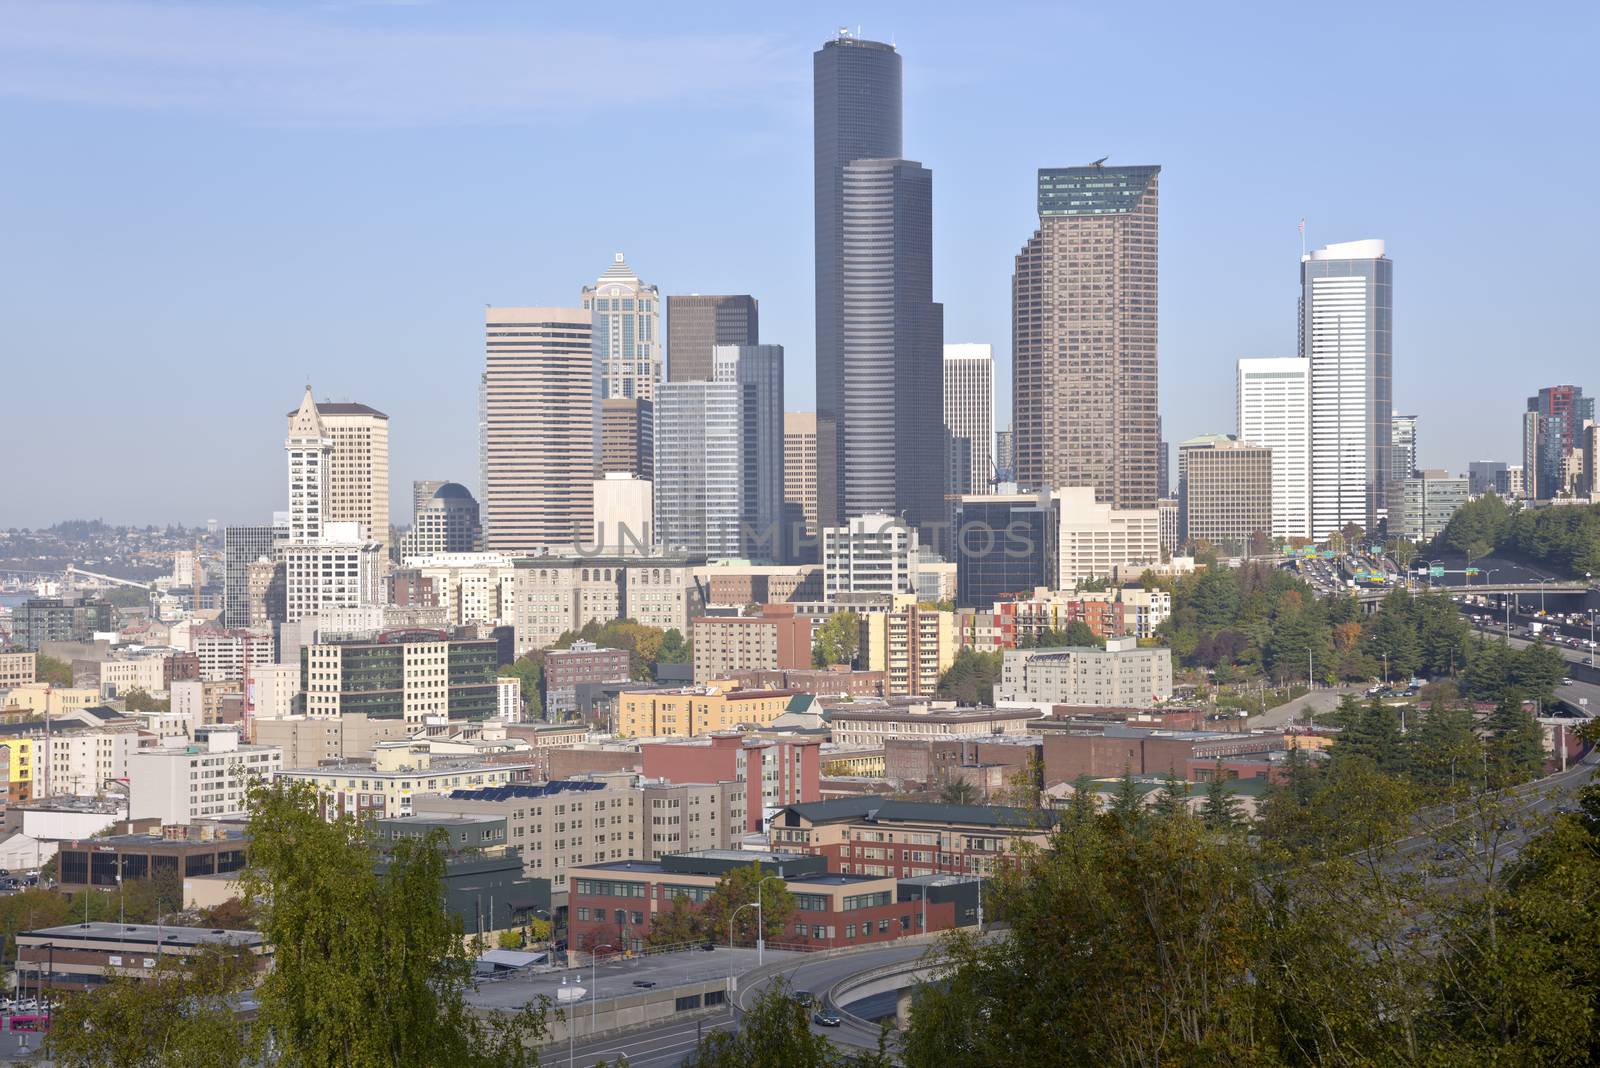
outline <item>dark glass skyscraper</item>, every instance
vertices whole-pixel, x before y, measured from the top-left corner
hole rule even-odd
[[[816,381],[818,488],[818,521],[821,526],[838,525],[843,516],[844,460],[840,439],[844,402],[843,319],[844,167],[855,160],[899,158],[902,152],[901,59],[892,45],[856,39],[843,30],[814,54],[815,249]],[[935,425],[939,406],[930,409]],[[939,375],[937,361],[931,373]]]
[[[711,381],[714,369],[713,348],[719,345],[753,346],[759,343],[759,303],[750,295],[695,295],[666,297],[667,323],[667,378],[671,381]]]

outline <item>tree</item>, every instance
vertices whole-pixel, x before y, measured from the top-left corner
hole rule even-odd
[[[1368,760],[1380,771],[1391,774],[1401,774],[1408,769],[1408,753],[1399,728],[1399,715],[1394,709],[1375,696],[1362,706],[1347,696],[1341,703],[1339,711],[1343,722],[1340,734],[1333,749],[1334,760],[1356,757]]]
[[[460,921],[445,908],[442,834],[395,842],[381,875],[369,832],[350,815],[324,819],[321,799],[313,786],[279,780],[251,789],[250,843],[239,883],[246,898],[262,903],[261,932],[274,948],[274,964],[258,988],[259,1024],[281,1063],[317,1068],[383,1068],[398,1064],[537,1065],[535,1045],[545,1032],[546,998],[513,1013],[480,1014],[468,1008],[464,996],[474,972]]]
[[[734,943],[740,945],[755,945],[758,929],[756,908],[741,908],[757,901],[759,886],[761,927],[766,941],[781,940],[796,909],[794,898],[781,878],[767,878],[775,873],[764,870],[758,862],[747,866],[735,867],[724,873],[701,909],[699,930],[709,939],[719,941],[728,938],[731,918]]]
[[[1002,655],[999,651],[983,652],[966,646],[958,651],[952,665],[944,672],[939,681],[938,696],[967,704],[992,704],[994,686],[999,680],[1002,664]]]
[[[1161,791],[1154,805],[1155,814],[1164,818],[1173,818],[1189,814],[1188,806],[1189,788],[1188,783],[1178,777],[1173,769],[1169,768],[1163,779]]]
[[[43,654],[37,654],[35,660],[35,671],[36,681],[57,687],[71,687],[73,682],[71,667],[69,663],[60,659]]]
[[[860,618],[853,612],[845,611],[832,614],[815,631],[813,657],[814,666],[825,667],[837,664],[853,664],[859,650],[860,632]]]
[[[679,946],[698,941],[715,941],[714,936],[708,934],[699,914],[693,909],[686,896],[681,893],[674,895],[670,909],[656,914],[651,924],[648,941],[652,947]]]
[[[128,690],[123,696],[124,707],[130,712],[165,712],[170,711],[170,699],[157,700],[141,688],[135,687]]]
[[[1229,788],[1223,763],[1219,758],[1212,773],[1207,781],[1205,793],[1199,813],[1202,822],[1215,829],[1226,830],[1237,826],[1243,819],[1240,809],[1240,803]]]
[[[1083,647],[1094,647],[1103,646],[1103,642],[1083,620],[1071,620],[1066,628],[1064,636],[1064,644],[1068,646]]]
[[[893,1063],[885,1051],[881,1036],[878,1052],[856,1055],[841,1053],[825,1035],[813,1033],[810,1024],[810,1007],[797,999],[783,979],[774,980],[750,1009],[742,1014],[735,1031],[710,1030],[682,1064],[688,1068],[884,1068]]]
[[[511,676],[519,678],[521,683],[521,696],[524,704],[526,719],[541,720],[545,717],[542,701],[543,685],[543,667],[544,655],[542,651],[532,651],[498,670],[501,676]]]
[[[1108,812],[1126,825],[1138,824],[1143,814],[1142,795],[1131,771],[1131,766],[1125,765],[1125,770],[1110,801]]]
[[[954,779],[949,781],[944,785],[939,794],[940,803],[955,805],[972,805],[977,803],[979,799],[977,790],[973,783],[965,779]]]
[[[212,944],[193,956],[164,956],[148,976],[138,978],[130,973],[115,974],[107,984],[91,991],[71,995],[53,1010],[51,1041],[54,1062],[64,1068],[97,1068],[106,1064],[125,1068],[155,1068],[178,1064],[203,1068],[233,1068],[253,1061],[250,1055],[250,1027],[237,1019],[229,997],[248,987],[254,975],[254,955],[231,946]]]
[[[674,628],[666,630],[658,654],[658,662],[662,663],[683,664],[692,662],[692,644],[684,638],[679,630]]]
[[[1513,785],[1538,776],[1542,772],[1544,759],[1543,732],[1535,719],[1526,711],[1521,691],[1508,687],[1485,722],[1486,738],[1485,749],[1492,786]]]

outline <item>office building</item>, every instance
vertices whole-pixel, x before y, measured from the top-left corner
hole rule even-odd
[[[783,487],[782,389],[782,346],[716,347],[712,381],[667,382],[658,393],[658,421],[654,492],[656,535],[667,550],[710,556],[778,559],[782,553],[780,523]]]
[[[1158,166],[1042,168],[1037,175],[1039,227],[1016,257],[1013,281],[1013,420],[1017,482],[1022,490],[1037,491],[1066,486],[1091,487],[1097,500],[1117,508],[1153,508],[1158,496]]]
[[[1171,449],[1170,444],[1164,436],[1162,418],[1158,413],[1157,420],[1157,492],[1158,498],[1164,498],[1169,496],[1171,491],[1170,482],[1170,457]]]
[[[659,289],[642,282],[619,251],[611,264],[594,285],[582,287],[582,307],[593,314],[594,361],[599,375],[598,398],[619,398],[651,400],[662,373]]]
[[[694,682],[703,683],[730,678],[737,673],[748,671],[809,668],[812,657],[811,618],[796,615],[793,606],[766,604],[756,616],[701,616],[692,621]]]
[[[649,480],[618,472],[609,472],[594,482],[594,528],[590,544],[606,554],[646,556],[651,553],[655,545],[653,483]]]
[[[1161,563],[1160,510],[1153,504],[1144,508],[1118,508],[1098,500],[1092,486],[1058,488],[1052,495],[1057,505],[1057,538],[1059,549],[1057,583],[1061,589],[1076,589],[1079,583],[1092,578],[1107,579],[1138,575],[1143,569]]]
[[[437,490],[447,484],[447,480],[433,479],[413,480],[413,514],[423,508]]]
[[[383,543],[361,537],[359,525],[354,523],[331,523],[323,528],[324,536],[313,542],[289,541],[280,550],[284,572],[284,621],[291,623],[337,609],[373,607],[382,604],[383,574]]]
[[[957,607],[979,607],[1030,595],[1038,587],[1055,588],[1059,554],[1056,502],[1047,494],[969,495],[960,499],[953,546],[957,571]]]
[[[324,436],[333,444],[327,461],[328,479],[323,514],[324,523],[358,523],[367,538],[379,544],[379,566],[384,569],[388,567],[391,548],[389,486],[389,425],[387,415],[363,404],[325,401],[315,405]],[[289,414],[291,419],[299,415],[299,410]]]
[[[36,666],[37,654],[33,652],[7,652],[0,652],[0,695],[16,686],[29,685],[36,681]]]
[[[863,613],[859,620],[860,633],[857,662],[864,670],[884,673],[886,696],[935,696],[940,678],[952,665],[959,646],[954,613],[925,608],[912,596],[896,597],[890,610]]]
[[[403,598],[397,595],[394,602],[443,609],[444,623],[449,626],[484,624],[492,626],[511,625],[515,615],[516,569],[513,558],[507,554],[484,552],[444,553],[406,557],[404,568],[394,573],[394,586],[398,594],[404,581],[411,591]]]
[[[784,412],[784,484],[783,507],[785,543],[790,547],[789,562],[803,562],[817,560],[819,547],[818,504],[817,416],[815,412]]]
[[[834,708],[830,714],[834,745],[851,748],[879,748],[895,738],[937,738],[975,741],[983,739],[1018,738],[1027,735],[1040,718],[1039,711],[1032,709],[1006,709],[958,706],[954,701],[931,702],[855,703]]]
[[[647,479],[653,478],[654,452],[654,405],[651,400],[612,397],[601,400],[601,423],[599,465],[597,473],[601,476],[616,473]]]
[[[625,557],[517,558],[517,587],[514,650],[517,656],[552,646],[564,632],[579,630],[591,621],[603,624],[622,617],[647,626],[688,634],[692,603],[696,603],[694,567],[686,556]]]
[[[994,364],[991,344],[946,344],[944,348],[943,409],[950,469],[950,480],[947,492],[953,499],[965,495],[989,493],[994,475],[994,411],[993,396]]]
[[[1504,462],[1492,461],[1472,461],[1469,465],[1469,491],[1473,497],[1492,492],[1503,496],[1507,485],[1508,465]]]
[[[1144,707],[1172,696],[1172,668],[1171,649],[1161,647],[1139,648],[1133,636],[1109,638],[1104,648],[1094,647],[1040,648],[1008,651],[1003,654],[1001,678],[995,689],[996,703],[1041,704],[1117,707]]]
[[[311,718],[333,718],[357,711],[373,719],[402,719],[410,723],[438,720],[464,721],[493,718],[498,710],[496,687],[498,652],[495,640],[451,640],[443,632],[403,631],[385,633],[371,641],[332,641],[313,644],[302,651],[300,687],[303,693],[301,712]]]
[[[1309,360],[1311,404],[1311,459],[1312,537],[1319,541],[1350,524],[1373,531],[1384,512],[1386,484],[1392,467],[1392,261],[1386,257],[1382,239],[1333,244],[1305,255],[1301,261],[1300,356]]]
[[[997,430],[995,436],[995,472],[994,476],[996,485],[1016,482],[1014,443],[1014,429],[1008,428],[1003,430]]]
[[[911,525],[893,515],[875,513],[851,517],[846,525],[823,529],[822,555],[824,574],[824,599],[830,602],[844,594],[867,594],[887,596],[916,592],[919,557],[919,535]]]
[[[231,526],[224,529],[224,625],[230,628],[250,627],[248,574],[250,565],[264,559],[270,561],[275,559],[278,547],[289,537],[289,526],[275,524],[270,526]]]
[[[1160,549],[1164,559],[1174,553],[1181,543],[1179,534],[1180,528],[1180,503],[1177,498],[1165,497],[1157,501],[1157,507],[1160,535]]]
[[[759,344],[759,311],[756,299],[748,295],[694,295],[666,297],[667,327],[667,377],[669,381],[710,381],[713,377],[713,348],[722,345],[745,346]]]
[[[857,159],[843,166],[840,290],[838,443],[841,450],[839,515],[852,516],[881,511],[898,514],[919,530],[949,519],[943,492],[946,476],[943,429],[929,414],[943,411],[943,309],[932,301],[932,173],[917,163],[901,159]]]
[[[1239,359],[1237,369],[1236,412],[1238,441],[1272,450],[1272,536],[1283,539],[1310,538],[1310,382],[1309,361],[1304,358]]]
[[[1205,542],[1230,555],[1250,555],[1253,542],[1263,549],[1272,531],[1273,449],[1214,435],[1192,439],[1179,445],[1180,467],[1184,472],[1180,488],[1182,539],[1191,544]]]
[[[1418,473],[1417,416],[1396,414],[1391,416],[1390,482],[1400,481],[1414,477]]]
[[[282,768],[282,752],[275,747],[241,743],[237,727],[195,727],[193,744],[142,748],[129,755],[129,819],[156,819],[161,825],[188,824],[199,818],[218,819],[243,816],[248,810],[248,792],[260,782],[270,781]]]
[[[268,629],[275,623],[285,622],[287,610],[287,587],[286,566],[283,560],[259,559],[247,565],[245,581],[246,595],[246,629],[258,631]]]
[[[487,530],[486,549],[522,554],[542,550],[567,550],[587,535],[592,519],[592,489],[598,456],[599,396],[595,377],[598,364],[591,342],[591,313],[585,309],[499,307],[486,309],[486,370],[483,382],[483,505]]]
[[[1590,421],[1584,426],[1582,435],[1583,447],[1583,464],[1584,494],[1592,500],[1600,500],[1600,424]]]
[[[1528,498],[1535,500],[1549,500],[1572,495],[1573,483],[1567,476],[1573,454],[1583,449],[1583,427],[1594,418],[1594,397],[1584,397],[1582,386],[1560,385],[1543,388],[1528,400],[1524,420],[1523,468]]]
[[[1419,545],[1430,541],[1442,531],[1458,508],[1468,501],[1470,494],[1470,479],[1454,477],[1444,470],[1427,470],[1419,472],[1413,477],[1395,480],[1389,488],[1390,496],[1387,532],[1392,537],[1405,538]]]
[[[471,553],[478,549],[481,533],[479,505],[467,488],[455,482],[445,482],[437,485],[427,499],[415,510],[412,526],[402,540],[402,560],[412,557],[439,554]]]
[[[815,352],[817,413],[818,507],[817,528],[840,525],[848,515],[843,506],[844,454],[840,437],[844,424],[843,306],[844,302],[844,171],[852,161],[894,159],[902,153],[901,58],[892,45],[858,39],[844,29],[813,55],[814,95]]]
[[[991,875],[1025,842],[1037,849],[1046,849],[1055,818],[1049,811],[984,805],[957,805],[907,801],[871,796],[842,798],[811,804],[789,806],[774,817],[771,834],[774,847],[824,858],[830,871],[882,874],[900,878],[956,875],[961,873]],[[912,847],[890,850],[883,848],[888,841]]]
[[[322,538],[328,517],[333,442],[321,420],[311,389],[308,384],[300,406],[290,417],[285,446],[288,468],[289,506],[289,542],[299,544],[316,542]]]
[[[9,621],[12,643],[18,650],[38,652],[42,644],[56,642],[84,642],[92,640],[95,634],[114,631],[117,623],[117,610],[107,602],[78,595],[69,595],[64,597],[42,598],[34,596],[13,608]]]
[[[276,663],[275,638],[269,633],[256,634],[243,630],[227,630],[222,632],[209,631],[196,634],[193,640],[194,650],[199,662],[199,676],[201,681],[243,681],[249,666]]]
[[[532,781],[533,763],[518,760],[490,763],[471,756],[434,756],[425,744],[404,740],[377,744],[368,758],[281,771],[279,775],[288,781],[309,783],[317,790],[322,811],[331,819],[341,815],[389,817],[412,816],[414,802],[425,796],[437,796],[459,790],[471,790]]]
[[[616,734],[623,737],[695,736],[738,729],[742,723],[765,727],[789,709],[796,695],[785,691],[733,690],[714,685],[682,688],[646,688],[620,691],[617,702]]]
[[[269,970],[272,951],[259,931],[177,927],[166,925],[95,922],[33,929],[16,933],[18,978],[31,984],[48,973],[41,981],[52,991],[87,992],[99,989],[115,978],[151,979],[157,974],[154,969],[162,958],[196,957],[219,945],[249,958],[252,973],[260,974]]]
[[[579,638],[566,649],[551,649],[544,654],[544,709],[547,717],[551,718],[578,710],[577,691],[580,686],[612,682],[628,682],[632,677],[632,654],[627,650],[601,647]]]

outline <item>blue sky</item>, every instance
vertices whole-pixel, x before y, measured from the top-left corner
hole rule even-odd
[[[309,373],[319,396],[364,401],[391,414],[395,517],[403,519],[412,478],[476,479],[475,406],[483,304],[570,304],[617,250],[664,292],[751,292],[761,300],[762,341],[787,345],[789,408],[812,405],[811,52],[843,22],[897,44],[905,58],[905,152],[934,170],[935,296],[945,304],[946,340],[995,343],[1002,423],[1009,408],[1009,289],[1012,258],[1035,224],[1031,195],[1036,167],[1092,161],[1162,164],[1161,388],[1169,439],[1233,428],[1233,360],[1294,352],[1300,217],[1313,244],[1382,236],[1396,265],[1396,409],[1419,413],[1421,464],[1462,470],[1471,458],[1516,459],[1518,410],[1535,387],[1568,380],[1600,390],[1591,259],[1596,241],[1596,6],[1435,4],[1253,5],[878,5],[792,13],[775,5],[442,3],[0,2],[0,363],[6,457],[0,528],[90,516],[125,522],[261,521],[284,501],[283,422]]]

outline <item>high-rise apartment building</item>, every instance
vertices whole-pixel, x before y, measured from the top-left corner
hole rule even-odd
[[[479,505],[465,486],[453,482],[438,483],[428,499],[416,509],[410,531],[402,538],[402,558],[445,553],[469,553],[477,550],[481,534]]]
[[[1120,508],[1153,508],[1158,497],[1158,166],[1092,166],[1040,169],[1037,196],[1039,227],[1016,257],[1013,284],[1013,403],[1017,481],[1022,490],[1090,486],[1099,500]]]
[[[943,409],[950,468],[950,480],[947,492],[953,497],[988,493],[994,474],[993,442],[994,436],[994,412],[993,397],[994,363],[991,345],[963,343],[944,345],[943,380]]]
[[[880,511],[898,514],[917,527],[947,520],[943,429],[930,415],[943,411],[942,306],[931,301],[931,172],[917,163],[900,159],[858,159],[845,165],[843,180],[840,352],[841,401],[838,437],[843,452],[841,505],[848,516]]]
[[[780,525],[783,492],[782,377],[783,346],[716,346],[712,381],[668,381],[658,392],[654,491],[656,536],[668,550],[719,557],[745,556],[776,560],[782,552]]]
[[[819,526],[837,526],[847,513],[843,511],[844,453],[840,440],[844,417],[844,190],[846,166],[855,160],[899,158],[902,151],[901,58],[892,45],[858,39],[843,30],[814,54],[814,190],[817,437]]]
[[[226,527],[224,531],[224,567],[225,585],[223,622],[227,628],[241,628],[250,626],[248,576],[249,565],[261,559],[274,560],[278,546],[288,539],[289,528],[283,525]]]
[[[1238,361],[1236,399],[1237,437],[1242,442],[1271,449],[1272,461],[1271,536],[1283,538],[1310,538],[1310,384],[1309,361],[1303,358],[1276,358],[1242,359]]]
[[[853,517],[842,527],[824,527],[822,534],[822,552],[825,598],[830,602],[844,594],[896,595],[914,593],[917,588],[919,556],[919,537],[916,529],[895,516],[879,513]]]
[[[592,519],[592,490],[598,454],[599,400],[591,332],[591,313],[583,308],[493,307],[485,309],[486,370],[483,382],[483,487],[488,549],[514,553],[570,547],[588,536]]]
[[[819,530],[817,497],[818,493],[817,418],[815,412],[785,412],[784,417],[784,494],[783,505],[785,542],[790,548],[790,562],[812,561],[817,558]]]
[[[1248,554],[1252,540],[1270,535],[1273,527],[1272,507],[1274,476],[1272,448],[1214,435],[1189,440],[1180,445],[1184,474],[1180,500],[1183,537],[1190,542],[1204,541],[1230,554]]]
[[[713,361],[712,348],[721,345],[759,345],[759,321],[758,302],[750,295],[694,295],[666,297],[667,325],[667,379],[673,381],[708,381],[712,379]]]
[[[1583,448],[1583,430],[1586,423],[1594,419],[1594,397],[1584,397],[1582,387],[1571,385],[1544,387],[1528,400],[1524,417],[1523,462],[1528,496],[1535,500],[1547,500],[1570,494],[1573,488],[1569,472],[1582,466],[1572,462],[1573,455]]]
[[[1300,355],[1310,360],[1312,536],[1319,541],[1350,524],[1372,531],[1386,509],[1386,485],[1392,466],[1392,261],[1386,257],[1384,241],[1375,239],[1333,244],[1305,255],[1301,260]]]
[[[652,401],[633,398],[606,398],[601,401],[601,426],[598,477],[612,474],[628,475],[646,479],[653,478],[654,406]]]
[[[1418,472],[1417,423],[1416,415],[1391,415],[1390,481],[1400,481],[1414,477]]]
[[[661,380],[660,303],[658,287],[643,283],[618,251],[613,263],[593,285],[582,287],[582,307],[593,314],[593,357],[600,376],[597,388],[601,398],[633,398],[652,400],[656,384]]]

